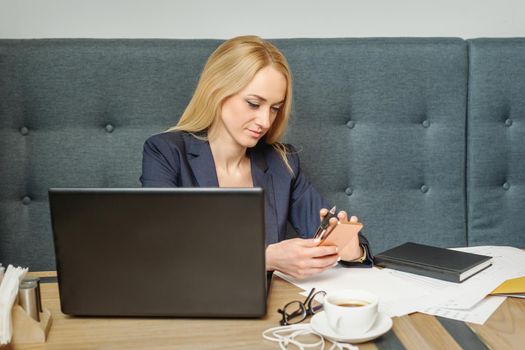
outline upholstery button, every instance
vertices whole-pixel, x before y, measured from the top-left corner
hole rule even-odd
[[[107,124],[105,127],[106,132],[111,133],[114,131],[114,126],[111,124]]]
[[[345,194],[349,196],[353,194],[353,190],[352,187],[347,187],[345,190]]]
[[[430,126],[430,122],[427,120],[423,120],[425,121],[421,121],[423,122],[421,123],[424,128],[428,128]]]
[[[349,120],[346,124],[346,125],[349,129],[353,129],[355,126],[355,122],[353,120]]]
[[[510,188],[510,184],[508,182],[504,182],[502,186],[504,190],[509,190]]]
[[[505,124],[508,128],[509,127],[511,126],[513,122],[511,118],[509,118],[505,120]]]
[[[24,136],[28,135],[29,130],[28,129],[28,128],[24,126],[25,127],[21,127],[19,131],[20,131],[20,133]]]
[[[424,185],[423,184],[420,188],[421,192],[425,193],[428,192],[429,189],[428,186]]]
[[[25,205],[29,205],[31,201],[31,198],[28,196],[24,196],[22,199],[22,203]]]

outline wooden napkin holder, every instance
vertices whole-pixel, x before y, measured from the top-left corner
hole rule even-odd
[[[50,311],[44,308],[42,313],[40,311],[40,322],[36,321],[28,315],[20,305],[14,304],[12,311],[13,333],[11,341],[12,344],[44,343],[45,342],[52,324],[52,319]]]

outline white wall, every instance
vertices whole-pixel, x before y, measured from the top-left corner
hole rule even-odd
[[[0,0],[0,38],[55,38],[59,37],[116,38],[227,38],[243,34],[254,34],[267,38],[306,37],[425,36],[451,36],[467,38],[480,37],[500,37],[525,36],[525,0],[316,0],[270,0],[260,1],[236,0]]]

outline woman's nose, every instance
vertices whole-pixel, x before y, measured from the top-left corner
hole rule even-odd
[[[260,110],[257,119],[257,124],[261,127],[267,130],[270,126],[271,114],[271,110],[268,108],[260,108]]]

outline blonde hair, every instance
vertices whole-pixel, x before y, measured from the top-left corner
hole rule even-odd
[[[224,42],[211,54],[206,63],[193,96],[177,124],[167,131],[186,131],[201,139],[207,139],[207,136],[195,135],[210,128],[213,123],[220,122],[222,102],[227,98],[238,93],[247,86],[261,69],[270,66],[283,74],[287,82],[285,100],[274,121],[264,138],[266,143],[272,146],[278,153],[289,170],[293,173],[287,158],[287,151],[281,140],[288,124],[292,101],[292,78],[288,63],[284,55],[272,44],[256,36],[239,36]]]

